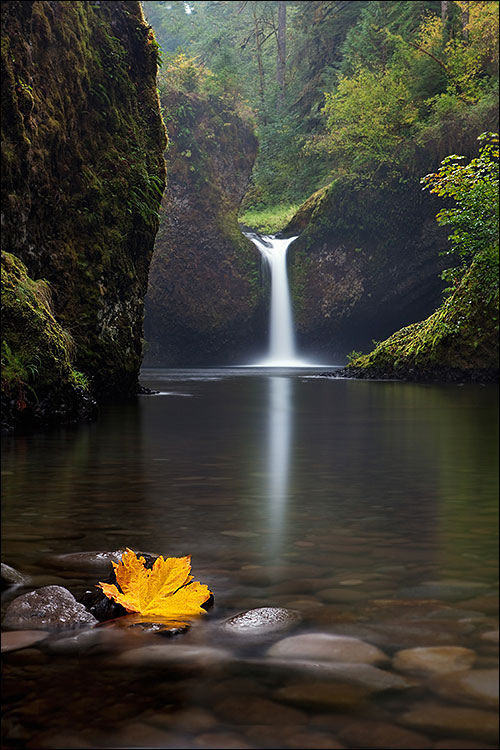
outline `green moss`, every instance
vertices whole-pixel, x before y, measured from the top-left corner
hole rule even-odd
[[[72,337],[55,319],[52,308],[50,287],[45,280],[34,281],[28,276],[26,266],[12,254],[3,252],[1,272],[2,314],[2,371],[1,380],[3,400],[11,402],[14,418],[23,412],[32,412],[38,402],[51,395],[64,393],[67,400],[78,400],[82,395],[78,390],[88,391],[89,380],[85,375],[74,371],[71,362],[75,349]]]
[[[248,208],[239,216],[239,221],[243,224],[262,234],[271,235],[275,234],[288,225],[293,216],[295,216],[300,207],[297,203],[263,208]]]
[[[443,303],[435,313],[425,320],[405,327],[377,345],[371,353],[352,358],[348,366],[353,372],[368,373],[382,373],[404,376],[411,373],[415,376],[429,372],[436,373],[450,371],[467,373],[481,371],[498,371],[498,248],[492,248],[488,253],[476,258],[458,286]]]

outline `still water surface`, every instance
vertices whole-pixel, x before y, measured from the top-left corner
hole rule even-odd
[[[464,705],[463,700],[440,696],[420,679],[408,690],[338,698],[332,685],[314,677],[263,667],[265,653],[277,636],[262,645],[225,641],[216,629],[219,620],[255,607],[289,607],[302,613],[303,623],[289,634],[320,632],[355,636],[379,646],[390,657],[405,647],[446,645],[466,646],[477,653],[477,667],[489,670],[497,664],[495,646],[482,636],[498,627],[493,596],[497,583],[498,412],[496,387],[370,382],[324,378],[312,371],[227,369],[221,370],[144,370],[141,382],[161,393],[104,409],[96,424],[3,440],[3,559],[41,584],[61,582],[77,596],[97,582],[95,575],[51,571],[42,559],[49,554],[127,548],[169,556],[192,555],[193,574],[215,593],[215,606],[210,615],[174,643],[216,645],[232,654],[229,664],[192,663],[181,668],[123,667],[119,646],[58,650],[45,643],[7,655],[5,662],[6,707],[6,747],[366,747],[354,734],[376,720],[381,732],[416,731],[432,746],[442,737],[492,742],[492,735],[480,728],[429,727],[408,719],[409,712],[423,704],[444,712]],[[160,635],[141,635],[141,645],[167,643]],[[464,703],[486,713],[492,706],[468,700]]]

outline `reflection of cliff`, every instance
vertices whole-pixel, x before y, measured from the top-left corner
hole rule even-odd
[[[260,256],[253,244],[241,234],[237,221],[237,212],[246,187],[256,153],[257,142],[250,125],[234,112],[221,98],[200,93],[172,91],[162,94],[162,104],[168,115],[167,122],[170,144],[168,153],[169,175],[150,274],[146,301],[145,334],[147,342],[145,364],[182,365],[219,364],[234,362],[254,349],[263,335],[260,280]]]
[[[141,360],[142,315],[149,263],[157,224],[157,210],[164,183],[164,160],[165,136],[156,93],[156,45],[138,2],[34,2],[2,2],[2,237],[4,249],[23,260],[31,279],[45,278],[50,285],[54,315],[75,343],[70,355],[74,366],[92,379],[94,395],[133,393]],[[9,338],[9,327],[3,330],[10,349]],[[37,391],[36,376],[29,384]],[[34,373],[35,362],[28,363]]]

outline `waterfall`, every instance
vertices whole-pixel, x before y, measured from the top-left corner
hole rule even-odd
[[[247,235],[257,247],[261,253],[270,270],[271,280],[270,331],[269,355],[265,361],[258,363],[259,366],[276,367],[291,367],[308,366],[297,357],[294,338],[293,319],[289,289],[286,260],[287,249],[296,236],[288,239],[279,239],[272,237],[259,238],[254,235]]]

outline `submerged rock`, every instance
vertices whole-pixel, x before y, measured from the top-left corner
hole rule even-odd
[[[108,574],[112,572],[112,562],[119,563],[125,550],[121,549],[114,551],[93,551],[51,555],[44,557],[41,562],[48,567],[73,571],[104,574]]]
[[[9,586],[18,585],[25,585],[29,582],[29,578],[18,571],[14,568],[2,562],[1,565],[1,582],[2,588]]]
[[[399,723],[417,729],[443,734],[447,736],[454,736],[459,735],[489,742],[496,742],[498,738],[499,722],[497,713],[477,709],[459,706],[447,706],[435,703],[418,703],[399,717]]]
[[[380,649],[359,639],[341,635],[333,635],[325,633],[311,633],[302,635],[292,636],[276,643],[267,651],[268,656],[278,658],[305,659],[340,662],[351,662],[369,664],[387,663],[388,657]]]
[[[474,670],[467,670],[437,677],[431,681],[430,688],[439,695],[449,700],[481,707],[496,709],[499,703],[499,669],[476,669]]]
[[[396,653],[393,660],[394,669],[407,673],[429,675],[461,671],[472,666],[478,657],[472,649],[455,646],[437,646],[435,647],[424,647],[402,650]]]
[[[3,653],[26,648],[44,639],[48,636],[47,632],[39,630],[23,630],[21,631],[10,631],[2,633],[1,642],[1,652]]]
[[[224,634],[233,637],[252,641],[261,640],[266,640],[275,635],[286,632],[300,623],[303,618],[298,611],[275,607],[262,607],[240,613],[222,622],[219,626],[219,630]]]
[[[60,586],[47,586],[19,596],[8,605],[3,622],[4,627],[10,629],[37,629],[62,630],[95,625],[97,621],[95,617],[84,608],[68,590]]]

